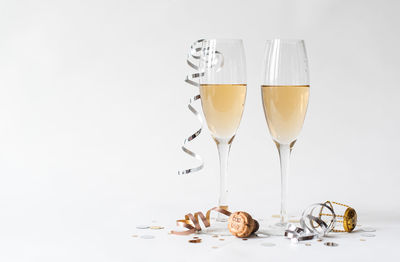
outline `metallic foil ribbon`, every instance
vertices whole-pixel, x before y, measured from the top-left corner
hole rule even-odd
[[[188,229],[185,231],[171,231],[171,234],[180,235],[187,235],[192,234],[198,232],[202,230],[199,222],[200,222],[199,218],[200,218],[205,227],[210,227],[210,213],[213,211],[229,216],[231,215],[231,212],[219,207],[215,207],[207,211],[206,215],[205,215],[201,212],[197,212],[193,214],[190,213],[185,215],[185,219],[179,220],[176,221],[178,226],[182,226]]]
[[[204,71],[201,71],[199,66],[194,62],[201,59],[201,51],[206,56],[210,54],[210,48],[208,47],[204,48],[203,45],[204,39],[200,39],[193,43],[190,48],[190,51],[187,58],[187,64],[193,69],[197,71],[196,73],[190,74],[186,76],[185,82],[191,85],[199,88],[200,86],[199,82],[195,80],[204,75]],[[191,173],[199,171],[204,167],[204,163],[200,155],[190,150],[185,145],[190,142],[201,134],[203,126],[203,120],[199,112],[194,108],[192,104],[196,101],[200,99],[200,93],[189,99],[188,107],[191,112],[197,117],[201,125],[201,127],[194,133],[185,139],[181,148],[186,153],[192,157],[197,159],[201,164],[195,167],[179,171],[178,170],[178,175],[182,175]],[[205,68],[215,67],[218,72],[223,65],[224,61],[222,54],[219,52],[214,50],[211,59],[204,60]]]
[[[194,133],[190,136],[184,140],[182,147],[181,147],[184,152],[200,161],[201,164],[195,167],[184,170],[178,171],[178,175],[188,174],[194,172],[200,171],[204,167],[204,163],[200,155],[197,154],[187,148],[186,144],[194,139],[201,134],[203,125],[203,120],[200,114],[192,105],[195,101],[200,99],[200,94],[198,94],[189,100],[188,107],[191,112],[197,117],[201,125],[201,127]],[[186,76],[185,82],[193,86],[198,87],[201,85],[198,82],[194,81],[202,75],[199,71],[199,66],[195,64],[192,60],[200,60],[200,53],[204,39],[200,39],[191,45],[187,60],[187,64],[192,68],[198,72]]]
[[[336,222],[336,215],[332,207],[324,203],[318,203],[310,206],[303,211],[302,216],[300,220],[300,228],[290,223],[285,231],[284,236],[288,238],[293,242],[296,243],[300,241],[309,240],[322,237],[328,233],[333,230]],[[320,214],[325,207],[330,213],[330,219],[328,223],[321,219],[320,216],[316,216],[312,213],[317,209],[321,208]]]

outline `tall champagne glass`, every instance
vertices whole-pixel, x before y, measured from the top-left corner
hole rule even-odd
[[[219,196],[218,206],[224,209],[228,209],[228,203],[227,196],[228,192],[227,181],[228,176],[227,172],[229,151],[242,117],[246,95],[247,84],[246,79],[246,67],[244,50],[242,40],[222,39],[211,39],[203,41],[200,60],[200,92],[203,111],[208,127],[218,149],[220,165],[220,173]],[[217,218],[218,221],[227,221],[220,214]]]
[[[288,167],[290,154],[303,125],[308,105],[309,93],[309,72],[305,44],[303,40],[289,40],[275,39],[267,42],[265,55],[262,85],[261,87],[263,104],[264,111],[270,133],[277,147],[280,159],[281,179],[281,202],[280,223],[277,225],[282,227],[286,225],[288,220],[287,205]]]

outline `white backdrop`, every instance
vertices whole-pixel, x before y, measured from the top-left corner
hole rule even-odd
[[[261,70],[265,40],[273,38],[300,38],[306,41],[311,73],[311,92],[309,108],[304,127],[292,157],[290,179],[290,209],[295,215],[308,204],[327,200],[342,201],[355,207],[361,217],[367,215],[381,219],[383,210],[387,219],[400,219],[399,189],[400,181],[398,167],[400,92],[398,77],[400,65],[399,1],[288,1],[160,1],[4,1],[0,1],[0,178],[0,239],[9,261],[25,261],[43,257],[43,245],[52,247],[54,255],[82,251],[73,241],[90,235],[102,238],[102,231],[115,231],[122,222],[164,218],[170,222],[189,211],[205,210],[216,204],[218,171],[217,150],[207,130],[190,147],[205,158],[205,169],[197,174],[178,177],[177,171],[197,163],[180,151],[181,141],[199,126],[186,107],[187,99],[197,91],[182,81],[190,71],[185,61],[190,43],[200,38],[240,38],[244,40],[247,61],[248,89],[244,115],[231,151],[229,180],[231,209],[244,209],[258,217],[269,216],[279,211],[280,185],[278,154],[268,132],[262,109],[260,86]],[[99,246],[88,245],[84,249],[98,250]],[[53,240],[62,233],[62,240]]]

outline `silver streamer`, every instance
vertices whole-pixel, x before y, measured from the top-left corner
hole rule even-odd
[[[200,114],[192,105],[196,100],[200,99],[200,94],[198,94],[189,100],[188,107],[191,112],[197,117],[201,125],[201,127],[194,133],[190,136],[184,140],[182,147],[181,147],[183,151],[192,157],[196,158],[201,163],[198,167],[191,168],[184,170],[178,171],[178,175],[188,174],[194,172],[200,171],[204,167],[204,163],[200,155],[197,154],[187,148],[186,144],[194,139],[201,134],[203,125],[203,120]],[[195,80],[200,77],[199,66],[195,64],[192,60],[200,60],[200,53],[204,39],[202,39],[197,41],[191,45],[187,60],[187,64],[192,68],[199,72],[186,76],[185,82],[193,86],[197,87],[201,86]]]
[[[304,210],[302,216],[300,220],[300,228],[290,223],[284,233],[285,237],[289,238],[292,242],[297,243],[300,241],[316,239],[324,236],[328,233],[334,228],[336,221],[336,215],[333,209],[329,206],[323,203],[318,203],[310,206]],[[321,209],[326,208],[332,215],[330,220],[328,223],[322,220],[320,216],[316,216],[313,214],[316,209]]]
[[[204,75],[204,71],[200,71],[197,61],[199,61],[201,57],[201,51],[205,55],[209,55],[210,47],[204,48],[203,45],[204,39],[200,39],[195,42],[191,45],[187,60],[187,64],[193,69],[197,71],[197,73],[190,74],[186,76],[185,82],[189,84],[198,88],[200,87],[198,80],[198,78]],[[196,101],[200,99],[200,94],[197,94],[189,100],[188,107],[191,112],[197,117],[201,125],[201,127],[194,133],[190,136],[185,139],[181,148],[185,153],[198,160],[201,163],[198,166],[184,170],[178,171],[178,175],[182,175],[191,173],[199,171],[204,167],[204,163],[202,157],[198,154],[192,151],[186,147],[186,144],[190,142],[201,134],[203,126],[203,120],[199,112],[194,108],[192,104]],[[207,59],[204,63],[206,68],[216,67],[216,69],[218,72],[223,65],[223,57],[221,53],[215,50],[211,59]]]

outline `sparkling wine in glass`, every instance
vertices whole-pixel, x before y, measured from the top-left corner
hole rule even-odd
[[[288,223],[287,204],[288,168],[290,154],[302,128],[307,109],[309,96],[309,72],[305,44],[303,40],[289,40],[275,39],[267,42],[265,55],[263,77],[261,89],[262,93],[263,106],[265,115],[270,133],[277,147],[280,159],[281,177],[281,203],[280,222],[277,226],[284,227]]]
[[[224,209],[228,208],[227,193],[228,195],[227,176],[228,156],[232,142],[240,123],[245,104],[247,84],[246,79],[246,67],[244,50],[242,40],[220,39],[203,40],[203,43],[200,60],[200,92],[203,111],[208,127],[213,138],[217,145],[219,155],[220,167],[220,174],[219,197],[218,206]],[[225,221],[227,219],[218,214],[217,221]]]

